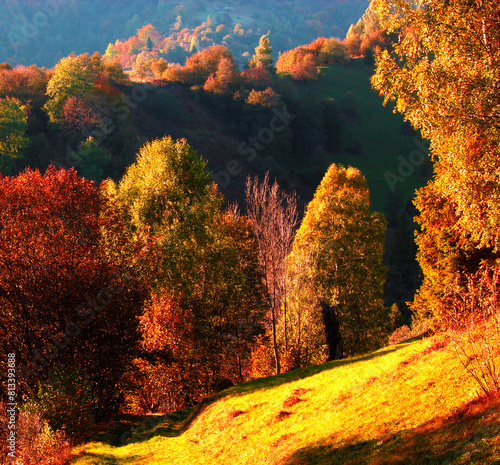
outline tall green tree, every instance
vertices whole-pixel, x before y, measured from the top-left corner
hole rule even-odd
[[[223,199],[209,175],[204,160],[183,140],[174,141],[170,136],[145,144],[139,151],[136,162],[128,168],[119,184],[109,181],[106,186],[106,197],[122,211],[129,228],[130,241],[137,244],[150,244],[151,254],[140,266],[149,281],[155,295],[165,296],[166,302],[176,302],[161,310],[167,312],[176,307],[189,314],[193,327],[191,344],[195,352],[186,352],[183,366],[189,365],[204,384],[204,393],[209,392],[219,378],[225,376],[240,382],[243,376],[241,370],[235,368],[244,357],[246,347],[259,332],[266,307],[258,266],[257,248],[252,236],[249,223],[232,214],[222,211]],[[169,318],[158,318],[165,323],[164,331],[169,331]]]
[[[255,48],[255,52],[249,62],[249,67],[262,67],[266,69],[271,72],[275,72],[275,68],[273,64],[272,51],[268,35],[263,35],[259,41],[259,45]]]
[[[329,168],[309,205],[293,244],[293,249],[289,257],[289,284],[291,303],[290,313],[307,312],[307,318],[302,317],[302,336],[304,340],[310,339],[310,333],[319,336],[318,328],[322,321],[326,333],[330,359],[340,358],[344,355],[367,351],[381,345],[390,328],[389,314],[383,303],[383,287],[385,279],[385,268],[381,265],[384,249],[384,237],[386,222],[382,214],[369,212],[369,191],[364,177],[358,169],[351,167],[347,168],[333,164]],[[315,341],[312,349],[325,349],[324,338],[322,344]],[[296,315],[293,320],[298,321],[301,315]],[[322,354],[315,353],[315,358],[320,358]]]
[[[71,55],[61,60],[55,67],[53,76],[49,81],[47,88],[47,93],[49,100],[45,106],[46,110],[52,122],[61,121],[61,114],[63,105],[67,98],[76,95],[84,95],[92,93],[94,89],[94,84],[99,75],[99,64],[96,59],[91,59],[88,54],[77,56]]]
[[[385,51],[377,58],[377,70],[371,82],[385,96],[385,101],[394,100],[399,111],[431,141],[431,150],[435,164],[435,175],[430,184],[419,191],[416,203],[421,212],[420,221],[423,230],[418,239],[419,249],[418,257],[424,273],[424,280],[413,308],[426,314],[434,326],[444,324],[449,295],[457,291],[455,285],[463,285],[466,274],[474,274],[481,265],[498,259],[500,250],[500,112],[498,89],[500,84],[500,14],[496,2],[489,1],[471,2],[460,0],[445,2],[426,0],[416,3],[400,0],[374,0],[372,5],[385,32],[396,34],[399,40],[392,53]]]
[[[122,205],[127,211],[127,220],[132,234],[138,234],[145,228],[153,235],[160,236],[162,240],[163,256],[162,270],[164,283],[172,286],[172,291],[178,291],[188,296],[198,284],[194,275],[189,275],[196,267],[198,254],[204,250],[203,246],[209,239],[209,224],[221,209],[222,198],[213,184],[206,169],[206,164],[188,144],[185,140],[174,141],[170,136],[145,144],[139,151],[136,162],[130,166],[118,185],[109,180],[107,187],[108,192],[118,204]]]

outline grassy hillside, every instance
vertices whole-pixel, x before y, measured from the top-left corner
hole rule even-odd
[[[500,402],[486,402],[479,398],[474,384],[455,359],[453,350],[438,336],[386,348],[360,357],[298,370],[274,377],[262,379],[231,388],[207,399],[199,407],[162,416],[128,417],[92,442],[76,449],[73,465],[144,464],[273,464],[290,465],[323,464],[500,464]]]
[[[371,199],[374,210],[382,211],[387,197],[394,189],[398,189],[404,202],[409,202],[414,196],[415,190],[425,185],[433,171],[427,149],[428,143],[422,141],[419,134],[413,134],[411,129],[404,131],[404,121],[402,115],[393,113],[393,105],[383,106],[383,99],[372,89],[370,81],[371,69],[363,63],[363,59],[355,59],[346,65],[335,65],[322,68],[319,79],[311,84],[309,90],[311,97],[319,101],[332,98],[338,102],[349,101],[352,106],[353,117],[347,121],[343,137],[341,150],[328,158],[329,163],[334,162],[358,167],[366,177],[371,193]],[[303,86],[295,83],[299,93],[305,93]]]

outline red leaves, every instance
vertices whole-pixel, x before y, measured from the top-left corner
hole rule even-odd
[[[19,66],[13,69],[0,69],[0,94],[19,97],[36,94],[41,95],[45,94],[48,78],[47,74],[42,68],[38,68],[34,65],[28,66],[30,67]]]
[[[66,171],[50,167],[43,176],[39,171],[28,170],[16,177],[0,177],[0,333],[9,334],[9,338],[22,355],[27,355],[28,348],[38,340],[48,336],[48,331],[60,331],[64,326],[64,320],[68,318],[67,310],[81,302],[86,294],[94,291],[97,283],[103,283],[107,276],[99,247],[99,211],[100,205],[96,185],[79,177],[74,170]]]
[[[271,74],[266,68],[262,67],[253,67],[243,71],[241,75],[243,82],[248,88],[258,90],[264,90],[269,87],[272,87],[274,84],[273,76]]]

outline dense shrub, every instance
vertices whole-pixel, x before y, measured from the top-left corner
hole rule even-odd
[[[410,327],[408,325],[404,325],[399,327],[390,335],[389,340],[389,345],[395,345],[413,338],[421,336],[428,332],[429,330],[428,326],[423,322],[419,320],[415,320]]]
[[[64,428],[70,436],[81,437],[89,433],[94,425],[94,412],[98,404],[97,400],[92,391],[92,384],[88,376],[80,369],[61,366],[55,366],[48,371],[47,379],[40,380],[37,398],[27,405],[36,412],[42,412],[43,416],[53,430],[60,430]]]
[[[270,88],[265,89],[267,90],[261,91],[252,90],[247,98],[246,103],[253,105],[258,105],[266,107],[273,107],[279,104],[280,100],[280,95],[275,92]]]

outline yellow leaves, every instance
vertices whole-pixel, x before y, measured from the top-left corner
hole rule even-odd
[[[397,31],[401,37],[391,57],[387,52],[378,57],[376,74],[372,79],[372,85],[384,94],[386,103],[389,99],[396,99],[396,108],[416,127],[421,128],[424,137],[431,139],[434,159],[438,160],[437,176],[443,179],[441,185],[444,194],[456,205],[461,227],[482,247],[493,246],[496,251],[500,227],[500,216],[491,213],[500,201],[500,191],[496,187],[497,181],[492,174],[500,167],[498,149],[499,134],[494,128],[498,127],[498,113],[495,108],[498,101],[499,74],[497,61],[493,60],[491,44],[498,44],[496,28],[489,27],[490,18],[498,13],[490,1],[480,5],[460,0],[448,5],[436,0],[426,0],[414,5],[401,0],[374,0],[373,8],[382,16],[382,25],[389,31]],[[478,144],[469,144],[468,140],[477,141],[477,134],[485,138]]]
[[[185,139],[174,141],[170,136],[147,143],[141,148],[138,154],[136,163],[130,166],[118,186],[118,199],[122,204],[127,205],[135,227],[140,227],[145,224],[149,224],[154,227],[158,227],[167,220],[172,223],[188,219],[201,213],[196,213],[197,204],[200,209],[204,203],[208,209],[216,210],[220,204],[217,192],[210,188],[210,178],[205,168],[206,164],[187,143]]]
[[[381,214],[372,214],[369,209],[369,193],[364,177],[358,169],[333,164],[328,169],[312,201],[308,206],[304,219],[297,233],[289,260],[291,270],[289,278],[292,291],[305,306],[317,305],[317,299],[324,299],[331,305],[339,304],[337,309],[343,332],[356,340],[355,334],[365,331],[365,326],[371,327],[371,318],[378,322],[381,335],[385,330],[386,317],[382,301],[382,289],[385,277],[385,270],[381,265],[384,246],[385,220]],[[361,336],[360,346],[369,345],[369,341]]]

